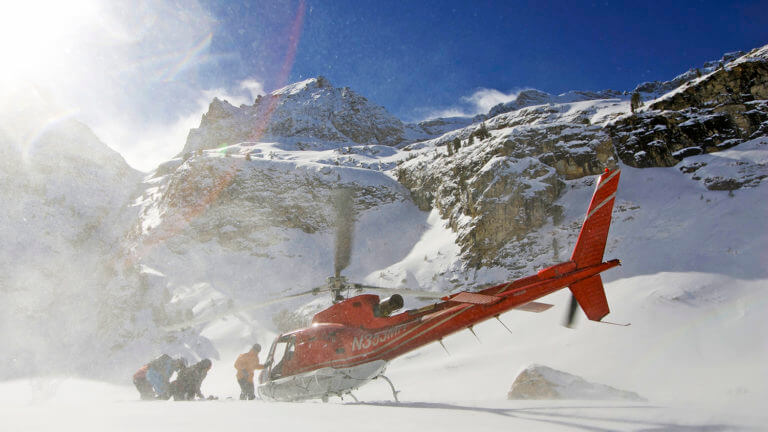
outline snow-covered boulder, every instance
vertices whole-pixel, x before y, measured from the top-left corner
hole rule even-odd
[[[589,382],[580,377],[544,366],[535,364],[528,367],[517,376],[508,393],[508,399],[577,399],[600,400],[621,400],[642,401],[645,400],[636,393],[617,389],[607,385]]]

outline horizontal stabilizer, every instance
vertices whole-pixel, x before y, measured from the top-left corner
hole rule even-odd
[[[545,303],[535,302],[530,302],[514,308],[516,310],[539,313],[550,309],[554,305]]]
[[[466,292],[461,292],[450,298],[450,301],[465,303],[476,304],[488,305],[493,304],[501,300],[502,298],[495,296],[488,295],[468,292],[464,291]]]

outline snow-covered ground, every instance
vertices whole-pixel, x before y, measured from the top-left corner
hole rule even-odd
[[[387,383],[374,381],[354,393],[360,400],[294,403],[243,402],[236,400],[239,390],[234,378],[233,359],[256,339],[265,346],[273,335],[267,330],[255,333],[233,320],[215,322],[202,333],[212,341],[220,355],[201,390],[221,399],[208,402],[141,402],[127,375],[123,383],[103,383],[68,377],[23,379],[0,383],[0,431],[211,430],[246,428],[292,430],[540,430],[715,431],[768,429],[768,413],[763,409],[768,399],[768,294],[766,185],[729,192],[711,191],[676,169],[635,169],[624,166],[606,258],[621,258],[623,265],[604,274],[612,312],[606,320],[632,324],[626,327],[589,322],[582,317],[574,330],[561,327],[569,294],[562,291],[542,300],[557,306],[543,313],[510,312],[501,317],[511,333],[494,320],[475,326],[480,342],[468,331],[444,339],[448,353],[436,343],[393,361],[386,372],[400,392],[401,404],[394,403]],[[506,400],[507,392],[518,373],[532,363],[542,364],[603,384],[638,393],[649,402],[555,401]],[[439,257],[455,254],[438,219],[431,217],[421,239],[414,239],[413,252],[393,267],[412,271],[446,264]],[[560,201],[566,209],[565,224],[581,219],[592,189],[578,181]],[[713,165],[718,154],[706,156]],[[545,236],[552,227],[540,230]]]

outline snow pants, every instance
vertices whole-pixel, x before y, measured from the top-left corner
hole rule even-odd
[[[246,378],[241,378],[243,379],[238,379],[238,383],[241,389],[240,400],[251,400],[255,399],[255,390],[254,383]]]

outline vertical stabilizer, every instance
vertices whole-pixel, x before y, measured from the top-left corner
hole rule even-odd
[[[612,211],[620,175],[620,170],[611,171],[606,169],[605,173],[600,176],[571,258],[578,269],[602,263],[608,232],[610,227]],[[570,289],[575,299],[590,320],[599,321],[610,312],[600,274],[597,274],[570,285]]]
[[[599,274],[582,280],[573,284],[569,287],[574,297],[589,319],[595,321],[599,321],[610,312],[601,278]]]
[[[620,175],[620,170],[607,170],[599,178],[575,247],[571,259],[580,268],[602,263],[611,217]]]

